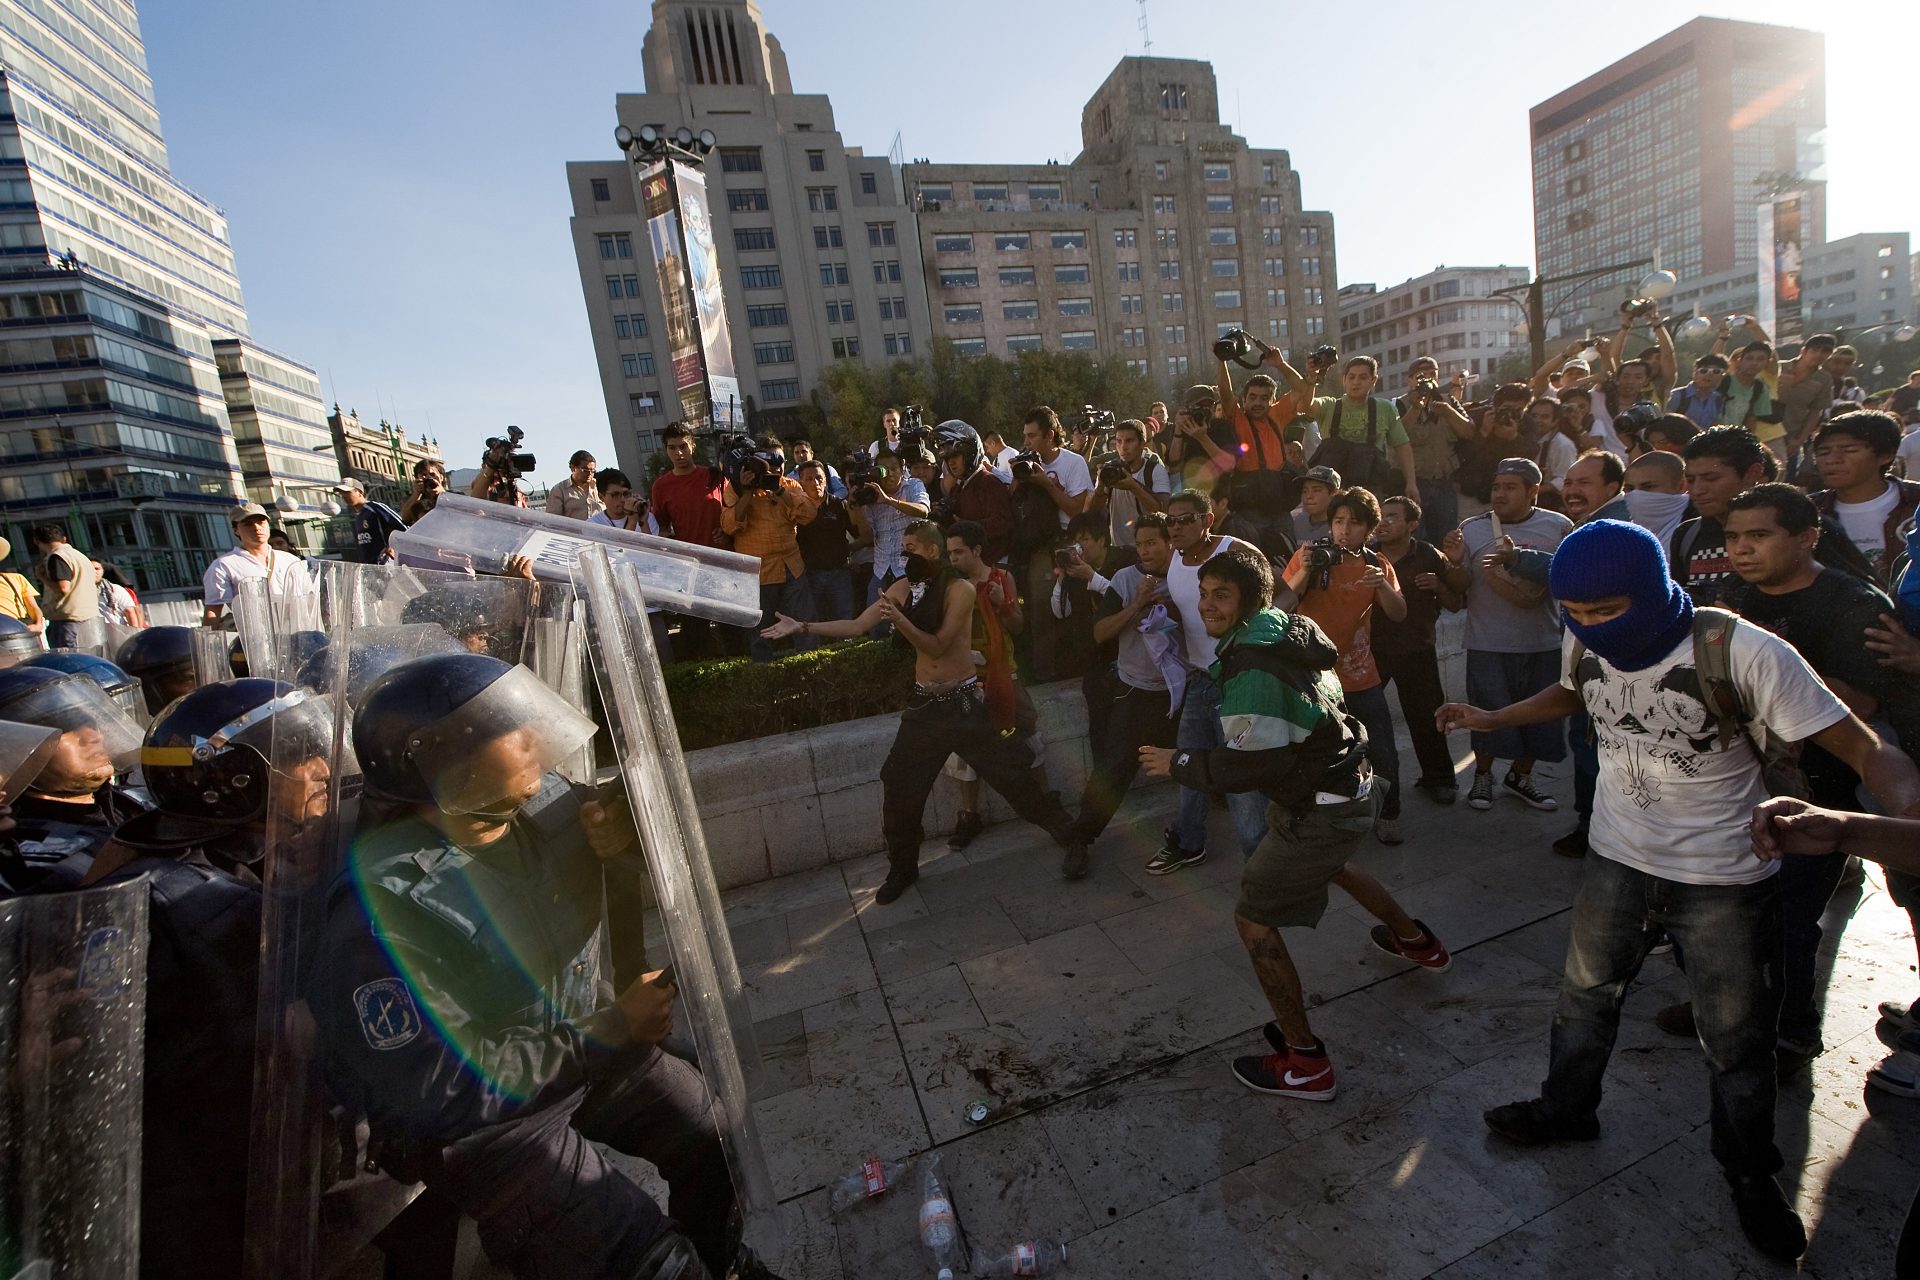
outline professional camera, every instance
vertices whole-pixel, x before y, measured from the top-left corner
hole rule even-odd
[[[1664,410],[1657,404],[1647,401],[1639,401],[1624,410],[1613,419],[1616,431],[1633,435],[1664,417]]]
[[[1633,298],[1622,303],[1619,309],[1621,315],[1632,318],[1638,318],[1654,313],[1657,308],[1657,302],[1650,298]]]
[[[1086,433],[1103,433],[1112,431],[1116,423],[1115,415],[1110,411],[1097,409],[1093,406],[1087,405],[1082,408],[1075,425],[1076,430]]]
[[[1128,479],[1130,474],[1125,464],[1117,459],[1109,459],[1101,464],[1097,473],[1097,481],[1100,486],[1110,488],[1120,485]]]
[[[1009,470],[1016,483],[1035,480],[1044,474],[1044,463],[1039,454],[1031,451],[1020,451],[1013,456],[1009,464]]]
[[[722,473],[736,493],[759,492],[778,493],[784,472],[784,455],[776,448],[763,448],[751,436],[730,434],[719,437],[717,450]]]
[[[1322,344],[1311,349],[1308,353],[1306,359],[1309,370],[1319,371],[1331,368],[1338,360],[1338,350],[1330,344]]]
[[[1260,367],[1269,348],[1245,329],[1235,328],[1220,336],[1212,345],[1212,351],[1217,360],[1238,364],[1243,368],[1256,369]]]
[[[916,445],[923,447],[927,446],[933,431],[924,424],[922,407],[917,405],[906,405],[900,411],[901,421],[899,432],[900,449]]]
[[[843,461],[841,469],[847,488],[847,502],[853,506],[873,505],[878,498],[866,486],[879,484],[883,473],[866,452],[857,450],[848,454]]]
[[[1310,588],[1324,590],[1329,589],[1332,572],[1345,557],[1356,554],[1329,539],[1322,539],[1309,544],[1307,564]]]
[[[1438,381],[1432,378],[1420,378],[1413,384],[1413,394],[1415,399],[1423,400],[1432,398],[1440,394],[1440,387]]]
[[[482,462],[483,469],[490,471],[493,477],[487,496],[492,501],[507,502],[512,500],[515,484],[520,476],[537,468],[535,455],[517,449],[526,434],[518,425],[509,425],[506,437],[491,437],[486,439]]]

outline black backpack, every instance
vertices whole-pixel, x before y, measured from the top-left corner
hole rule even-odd
[[[1057,508],[1043,488],[1035,483],[1015,485],[1010,494],[1014,517],[1010,538],[1013,558],[1016,562],[1037,552],[1050,550],[1060,541],[1061,531]]]
[[[1328,433],[1309,462],[1309,467],[1327,466],[1338,472],[1345,486],[1364,488],[1378,497],[1400,496],[1404,491],[1405,478],[1377,447],[1378,397],[1368,397],[1366,436],[1363,443],[1345,439],[1341,433],[1341,421],[1344,399],[1336,400]]]

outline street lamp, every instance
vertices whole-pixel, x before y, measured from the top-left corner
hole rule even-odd
[[[1510,286],[1490,291],[1489,296],[1504,297],[1524,295],[1526,310],[1526,331],[1532,350],[1532,364],[1535,369],[1546,363],[1545,334],[1547,316],[1544,305],[1544,288],[1549,285],[1584,282],[1652,265],[1652,258],[1643,258],[1581,272],[1573,272],[1550,277],[1539,277],[1525,284]],[[1650,282],[1657,283],[1656,277],[1671,277],[1671,273],[1657,271],[1640,282],[1643,292]],[[1555,313],[1574,296],[1571,291],[1555,309]]]

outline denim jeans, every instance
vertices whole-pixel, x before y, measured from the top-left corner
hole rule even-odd
[[[1219,712],[1221,696],[1219,687],[1205,671],[1193,671],[1189,673],[1175,747],[1185,749],[1225,747]],[[1230,816],[1244,856],[1250,856],[1266,833],[1268,799],[1258,791],[1230,793],[1227,798]],[[1206,845],[1207,792],[1181,787],[1173,832],[1181,847],[1190,852],[1203,852]]]
[[[1822,989],[1817,976],[1818,955],[1823,936],[1821,918],[1842,877],[1848,859],[1842,854],[1817,857],[1789,857],[1782,862],[1779,876],[1782,899],[1783,929],[1783,999],[1778,1039],[1802,1047],[1822,1047],[1823,1014]]]
[[[850,619],[857,616],[854,606],[854,584],[844,568],[825,568],[806,572],[805,579],[809,586],[814,613],[813,621],[824,622]]]
[[[1773,1174],[1783,1166],[1774,1138],[1776,1083],[1775,1049],[1781,1004],[1781,883],[1777,875],[1750,885],[1692,885],[1659,878],[1597,855],[1586,858],[1575,904],[1561,994],[1552,1024],[1550,1069],[1541,1096],[1558,1118],[1575,1120],[1594,1115],[1601,1098],[1604,1071],[1615,1041],[1622,1002],[1648,951],[1664,931],[1684,951],[1696,1025],[1709,1073],[1712,1154],[1730,1174]]]
[[[1398,756],[1393,722],[1384,684],[1367,690],[1345,692],[1344,697],[1348,710],[1364,725],[1368,738],[1367,757],[1377,777],[1387,784],[1379,817],[1386,819],[1398,819],[1400,811]]]

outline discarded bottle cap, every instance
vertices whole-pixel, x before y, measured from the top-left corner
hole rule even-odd
[[[977,1124],[984,1122],[990,1111],[989,1103],[983,1099],[976,1099],[969,1102],[965,1109],[966,1118],[972,1123]]]

